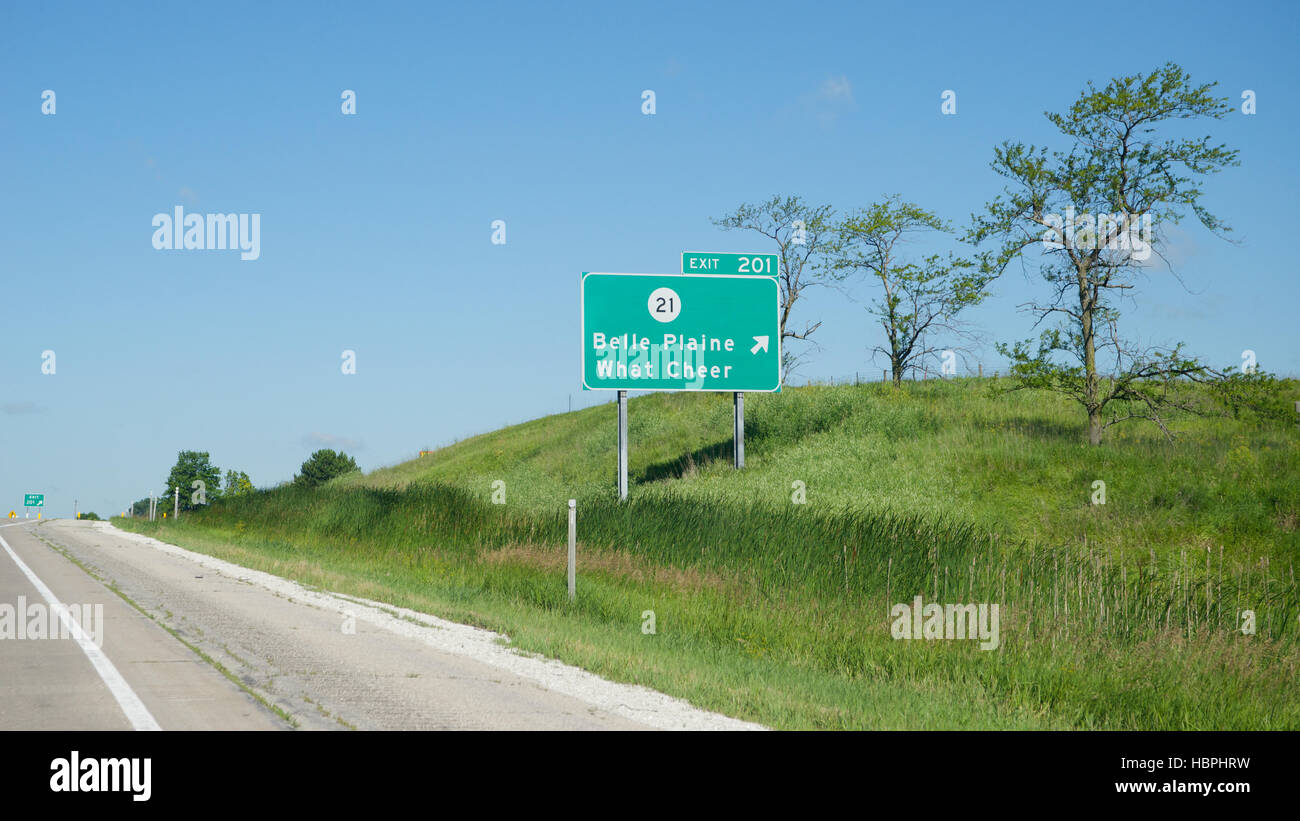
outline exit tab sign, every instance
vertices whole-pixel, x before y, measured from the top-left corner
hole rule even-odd
[[[775,277],[778,273],[778,256],[774,254],[750,254],[728,253],[682,252],[682,274],[706,274],[740,276],[766,276]]]

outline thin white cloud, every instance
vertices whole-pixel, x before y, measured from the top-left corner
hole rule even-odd
[[[814,91],[804,95],[801,99],[803,110],[811,117],[815,119],[824,127],[830,127],[842,113],[853,108],[855,104],[852,85],[846,75],[828,76]]]
[[[837,77],[828,77],[819,89],[816,96],[820,100],[831,103],[845,103],[852,105],[854,101],[851,83],[844,74]]]

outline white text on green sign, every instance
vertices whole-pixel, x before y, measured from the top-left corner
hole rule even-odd
[[[774,254],[750,254],[695,252],[682,252],[682,273],[687,274],[710,274],[756,276],[776,276],[778,272],[778,256]]]
[[[780,388],[777,283],[767,277],[584,273],[581,281],[583,386],[587,389],[774,391]]]

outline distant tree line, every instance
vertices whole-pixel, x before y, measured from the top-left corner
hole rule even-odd
[[[179,506],[181,510],[193,510],[221,498],[232,498],[253,493],[255,489],[247,473],[232,469],[226,470],[224,484],[220,469],[211,462],[209,452],[186,450],[178,453],[177,460],[168,473],[163,489],[158,495],[158,512],[169,512],[175,506],[174,495],[179,487]],[[131,504],[132,516],[148,516],[150,499],[146,497]]]
[[[180,452],[167,477],[164,489],[159,495],[158,509],[160,514],[174,509],[176,488],[179,488],[179,508],[184,511],[193,510],[220,499],[231,499],[257,492],[247,473],[232,469],[226,469],[223,482],[220,468],[212,464],[209,452],[187,450]],[[303,464],[291,483],[300,487],[316,487],[338,476],[360,470],[352,456],[329,449],[322,449],[314,452]],[[133,516],[148,516],[150,500],[147,496],[133,503],[130,510]]]

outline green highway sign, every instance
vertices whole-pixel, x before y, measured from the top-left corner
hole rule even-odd
[[[33,506],[44,506],[44,494],[29,494],[31,493],[25,495],[24,506],[30,507]]]
[[[711,274],[757,276],[769,276],[774,277],[778,275],[778,256],[774,254],[750,254],[728,253],[682,252],[682,274]]]
[[[775,278],[733,275],[619,274],[583,272],[580,279],[583,389],[709,391],[780,391],[779,290]]]

